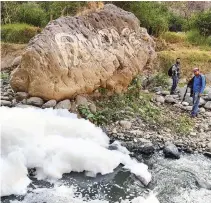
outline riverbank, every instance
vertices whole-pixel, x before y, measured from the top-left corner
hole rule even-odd
[[[209,94],[205,94],[201,102],[200,115],[195,119],[188,118],[191,108],[191,98],[187,95],[184,102],[180,104],[181,97],[183,97],[185,88],[178,88],[178,94],[171,96],[169,92],[160,87],[155,87],[144,90],[141,86],[137,85],[141,81],[137,80],[129,87],[128,92],[119,96],[109,96],[102,90],[101,97],[90,97],[86,98],[81,96],[73,100],[67,100],[56,103],[52,101],[44,101],[40,98],[29,98],[27,93],[14,93],[9,84],[9,79],[10,71],[2,73],[1,82],[1,106],[28,108],[26,107],[45,108],[68,109],[70,112],[77,113],[79,117],[83,117],[102,127],[111,140],[120,140],[131,151],[146,154],[150,154],[157,150],[163,150],[168,143],[174,144],[180,152],[186,152],[191,153],[198,152],[211,156],[211,113],[209,109],[204,107],[211,99]],[[146,83],[143,79],[141,83]]]

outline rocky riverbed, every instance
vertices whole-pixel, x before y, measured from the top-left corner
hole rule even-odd
[[[209,92],[202,97],[200,104],[200,112],[198,116],[194,121],[195,125],[189,134],[185,135],[173,132],[172,129],[160,126],[155,123],[149,123],[134,115],[124,120],[120,120],[109,125],[102,127],[112,140],[119,140],[131,151],[135,153],[150,154],[154,153],[155,150],[163,149],[167,157],[169,154],[168,152],[170,149],[172,156],[170,157],[179,158],[179,153],[183,151],[192,153],[197,152],[203,153],[208,156],[211,156],[211,104],[211,91],[207,89]],[[9,84],[9,78],[10,72],[6,70],[7,71],[2,72],[1,86],[1,106],[15,107],[28,108],[26,107],[45,108],[67,109],[71,112],[77,113],[77,106],[82,105],[87,106],[91,112],[96,113],[96,108],[94,102],[88,100],[82,96],[77,96],[74,101],[68,99],[58,102],[56,100],[44,101],[43,99],[36,97],[30,97],[26,92],[13,92]],[[188,115],[190,113],[192,101],[188,92],[184,102],[181,105],[181,99],[184,95],[185,87],[179,88],[178,90],[178,94],[170,95],[168,91],[164,91],[160,86],[153,89],[154,95],[152,102],[161,109],[167,109],[170,117],[174,117],[174,115],[184,114]],[[149,90],[145,90],[146,94]]]

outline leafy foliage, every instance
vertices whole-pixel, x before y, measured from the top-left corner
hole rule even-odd
[[[187,33],[187,38],[188,42],[194,45],[206,45],[211,46],[211,36],[207,37],[200,34],[199,30],[198,30],[194,29],[196,30],[192,30],[188,32]]]
[[[168,30],[169,26],[169,13],[167,7],[163,4],[161,4],[157,2],[133,2],[131,6],[130,7],[131,11],[138,17],[141,23],[141,26],[146,27],[148,30],[148,32],[153,32],[150,34],[154,34],[156,36],[157,36],[163,32]]]
[[[9,24],[5,25],[2,25],[1,31],[1,35],[2,39],[4,42],[21,43],[28,43],[31,38],[35,36],[35,35],[41,31],[41,29],[37,27],[32,26],[25,24]]]
[[[92,113],[88,107],[83,105],[80,105],[78,108],[80,115],[84,118],[89,120],[94,123],[98,125],[104,125],[102,124],[107,123],[107,119],[102,115],[102,112],[100,112]]]
[[[1,72],[0,77],[1,79],[5,80],[9,79],[9,74],[7,73]]]
[[[195,18],[194,23],[195,28],[197,28],[202,36],[210,36],[211,34],[211,9],[208,11],[199,13]]]
[[[152,100],[152,94],[148,93],[145,93],[140,90],[141,87],[139,77],[134,79],[129,87],[127,92],[123,94],[116,94],[107,98],[103,97],[103,99],[96,102],[97,108],[98,106],[98,111],[94,114],[90,111],[88,107],[84,106],[80,106],[79,109],[80,114],[85,118],[98,125],[105,125],[121,120],[126,119],[130,119],[135,117],[139,117],[143,120],[150,124],[170,128],[174,131],[183,135],[188,133],[191,131],[193,123],[189,117],[182,115],[175,115],[173,112],[170,116],[168,109],[158,107]],[[163,77],[159,76],[158,80]]]
[[[29,24],[36,26],[40,26],[41,27],[45,26],[48,22],[47,18],[46,13],[40,6],[39,4],[32,2],[28,2],[26,3],[21,4],[18,6],[17,17],[17,22],[19,22]]]

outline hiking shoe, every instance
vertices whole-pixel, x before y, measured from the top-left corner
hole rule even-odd
[[[190,115],[191,118],[195,118],[197,116],[193,114]]]

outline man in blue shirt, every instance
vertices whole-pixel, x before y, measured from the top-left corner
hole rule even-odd
[[[200,99],[201,95],[203,92],[205,88],[206,84],[205,80],[205,76],[200,73],[199,68],[194,68],[193,73],[194,71],[193,84],[193,106],[191,114],[191,118],[192,116],[193,118],[197,116],[199,107]]]

